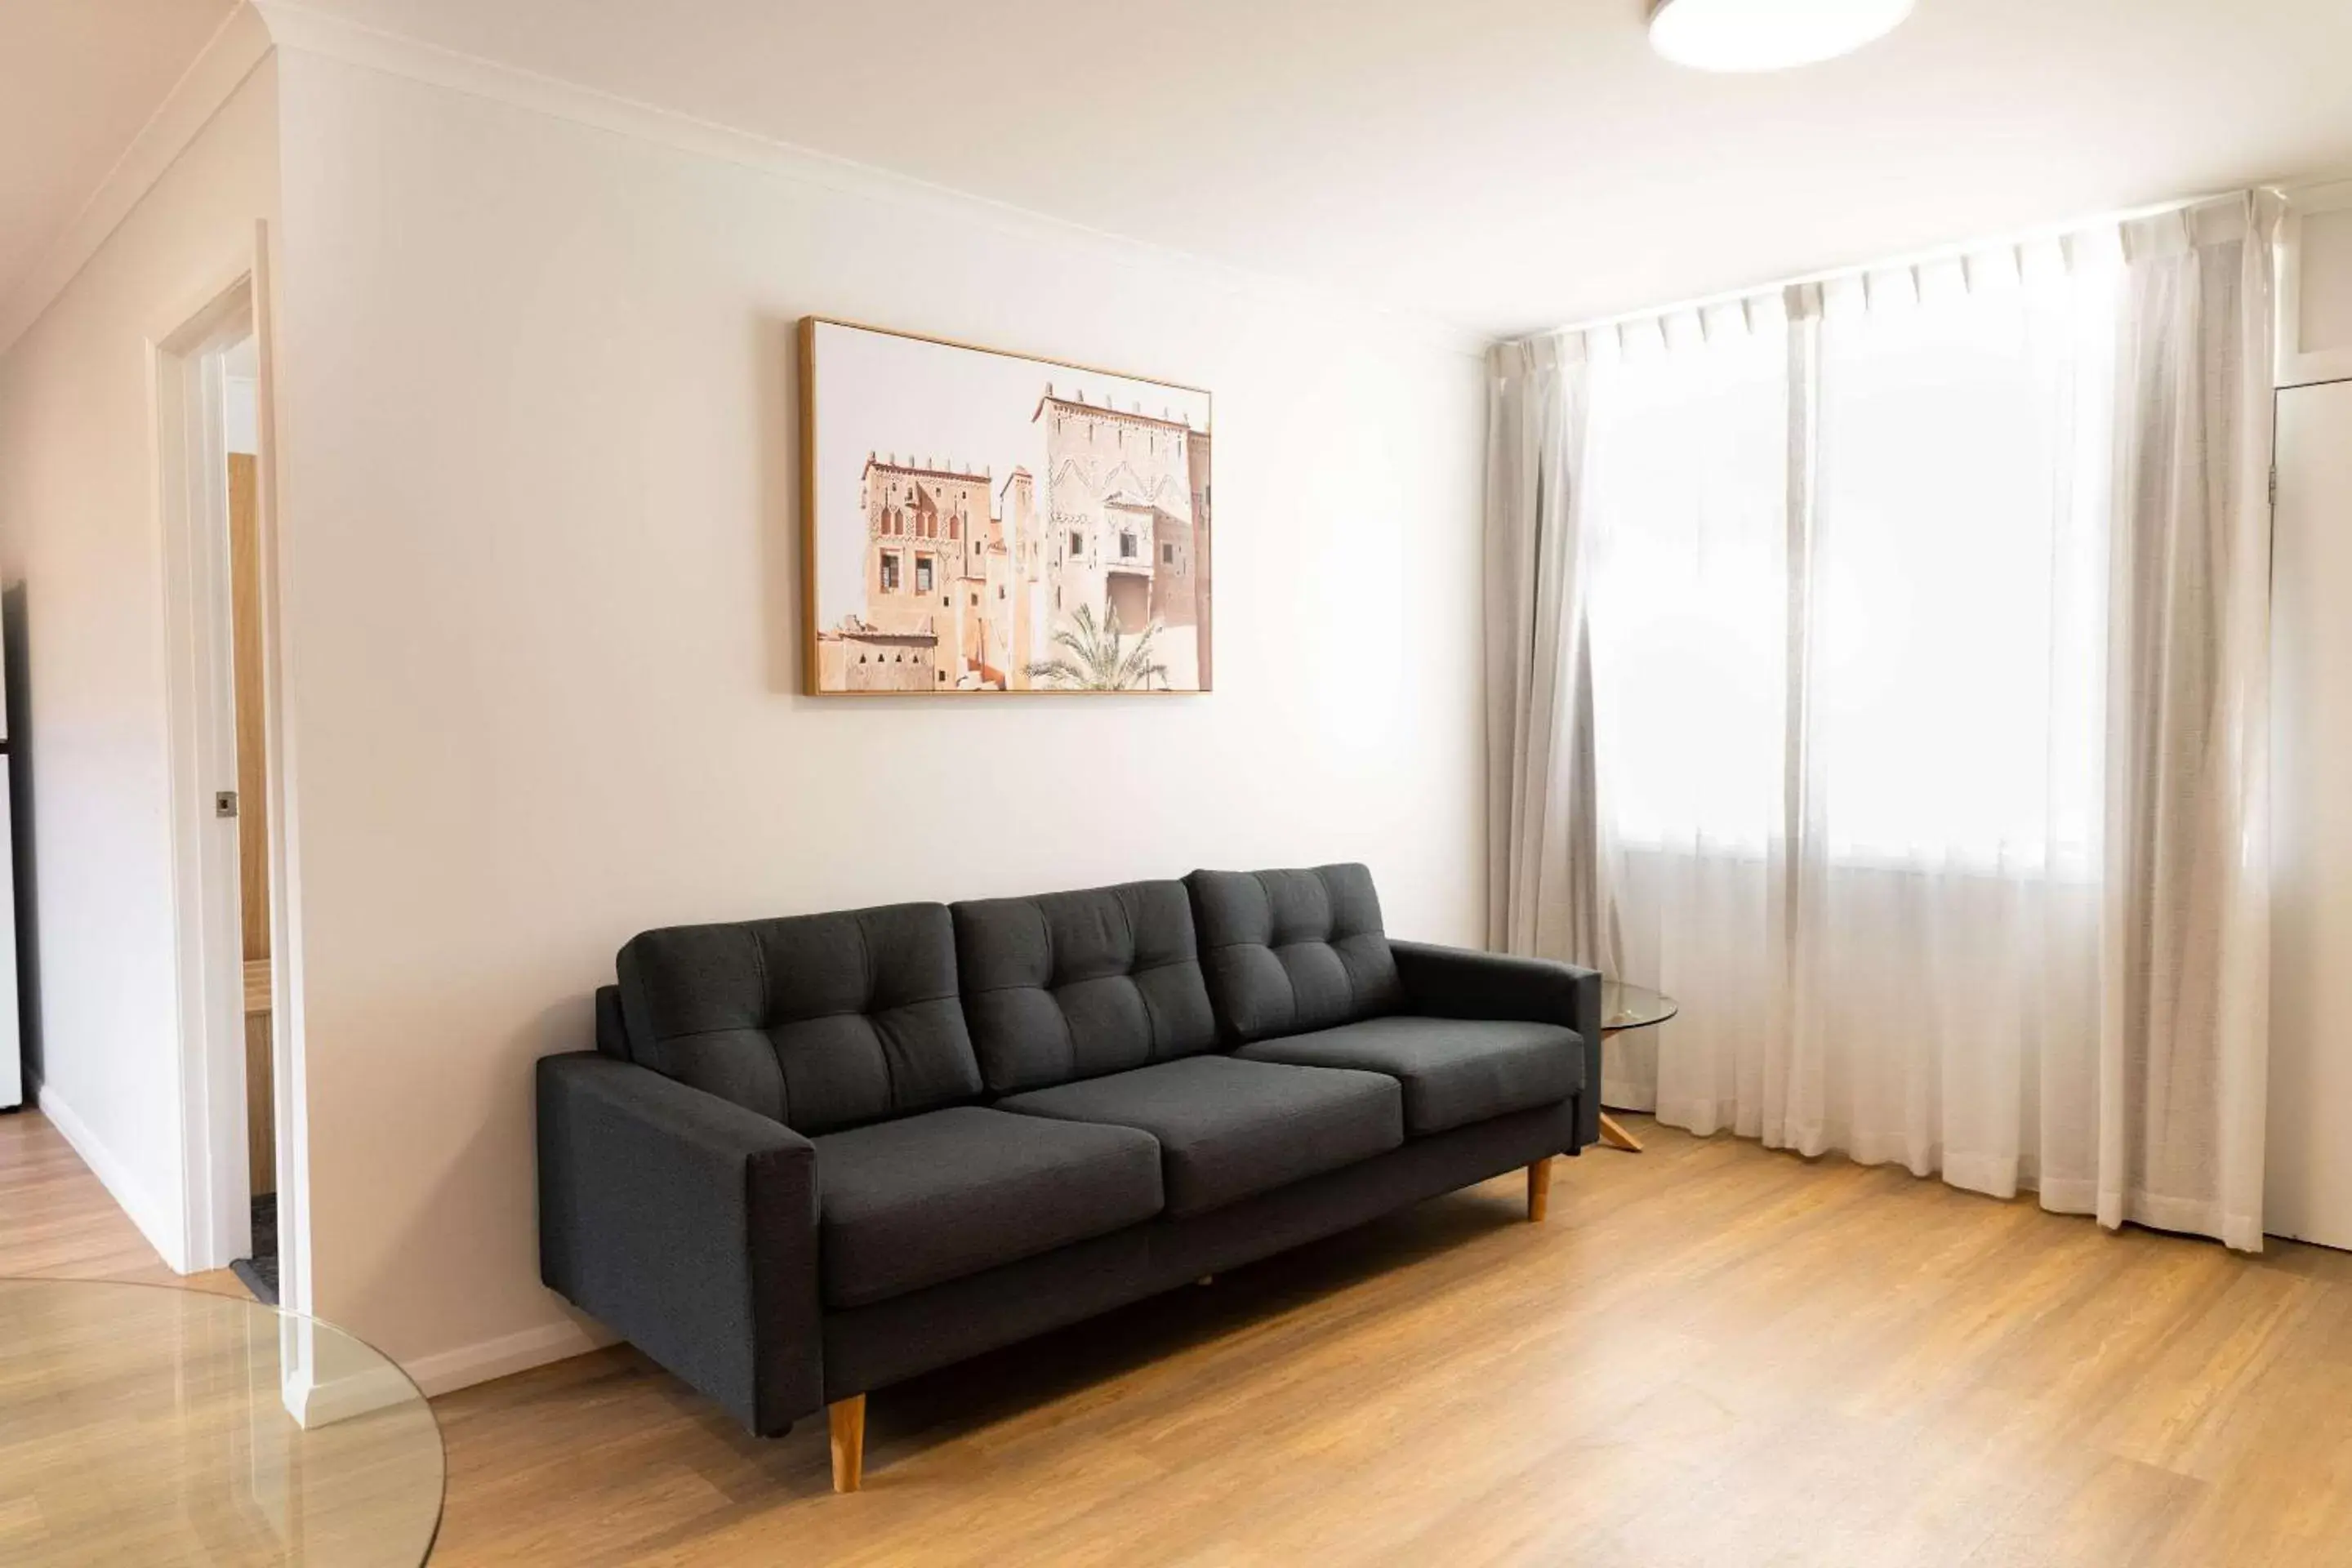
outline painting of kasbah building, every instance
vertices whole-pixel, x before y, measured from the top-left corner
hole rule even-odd
[[[805,687],[811,693],[1202,692],[1212,687],[1211,396],[1201,390],[813,319],[803,321]]]

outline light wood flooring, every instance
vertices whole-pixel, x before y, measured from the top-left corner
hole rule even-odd
[[[35,1110],[0,1113],[0,1277],[111,1279],[178,1285],[233,1296],[246,1296],[245,1287],[226,1269],[185,1277],[176,1276],[87,1168],[61,1134]]]
[[[1978,1568],[2352,1564],[2352,1257],[2280,1244],[2264,1258],[1973,1197],[1894,1170],[1801,1161],[1728,1140],[1701,1141],[1639,1121],[1646,1154],[1596,1150],[1556,1163],[1548,1222],[1529,1226],[1517,1173],[1312,1247],[872,1397],[865,1491],[835,1497],[822,1420],[762,1444],[627,1350],[607,1351],[440,1398],[450,1489],[436,1564],[1169,1564],[1194,1568],[1303,1564],[1946,1565]],[[160,1268],[37,1117],[0,1118],[0,1274]]]

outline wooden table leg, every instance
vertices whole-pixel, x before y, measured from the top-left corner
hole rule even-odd
[[[1613,1148],[1638,1153],[1643,1152],[1643,1144],[1610,1114],[1604,1111],[1599,1115],[1599,1129],[1601,1142]]]
[[[855,1493],[862,1488],[863,1456],[866,1419],[866,1394],[860,1394],[828,1405],[833,1484],[835,1493]]]

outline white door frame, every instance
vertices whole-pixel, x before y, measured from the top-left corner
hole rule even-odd
[[[154,346],[153,378],[163,559],[177,993],[181,1025],[177,1085],[183,1163],[183,1272],[216,1268],[250,1251],[250,1172],[247,1169],[242,954],[236,819],[216,815],[215,795],[236,787],[232,614],[226,457],[226,353],[256,329],[253,281],[249,268]]]
[[[257,395],[258,607],[261,619],[264,770],[270,889],[272,1071],[280,1306],[304,1315],[313,1310],[309,1253],[309,1178],[302,958],[294,747],[283,719],[289,643],[281,611],[283,542],[279,530],[278,380],[271,237],[267,220],[256,220],[251,278],[258,366]],[[307,1380],[310,1365],[307,1355],[299,1368]]]
[[[162,555],[179,1047],[175,1059],[182,1166],[181,1256],[167,1260],[183,1273],[220,1268],[252,1250],[238,819],[217,815],[215,794],[237,788],[234,621],[226,487],[225,353],[249,334],[258,348],[257,468],[265,800],[239,805],[266,811],[270,896],[272,1071],[281,1305],[309,1311],[307,1148],[290,774],[282,716],[285,650],[279,604],[275,369],[268,224],[256,223],[252,248],[150,342]]]

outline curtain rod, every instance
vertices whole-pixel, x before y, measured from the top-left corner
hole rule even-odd
[[[1858,264],[1849,264],[1665,303],[1593,317],[1504,340],[1504,343],[1524,343],[1735,304],[1798,286],[1823,284],[1879,271],[1959,259],[1991,249],[2058,238],[2101,224],[2125,224],[2226,199],[2250,190],[2281,192],[2286,187],[2273,182],[2257,182],[2246,186],[2084,216],[2068,220],[1901,254]]]

